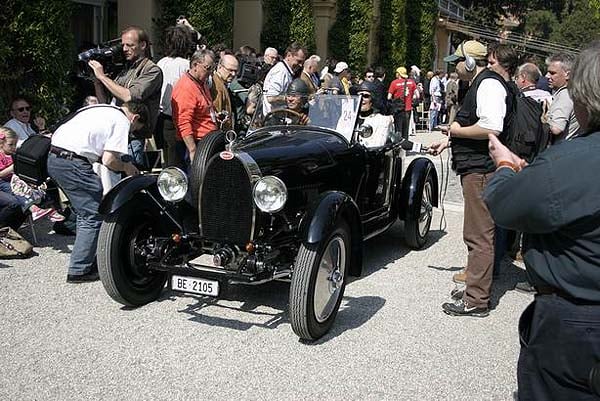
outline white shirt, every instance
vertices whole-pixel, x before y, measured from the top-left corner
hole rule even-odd
[[[265,115],[271,111],[271,105],[267,99],[268,96],[278,96],[285,93],[289,85],[293,79],[293,73],[292,71],[285,61],[281,61],[269,70],[263,84],[263,115]]]
[[[172,111],[171,100],[173,88],[179,79],[190,67],[190,63],[188,59],[177,57],[176,58],[170,57],[164,57],[159,60],[157,64],[161,69],[163,73],[163,79],[162,83],[160,104],[159,109],[161,113],[172,116]]]
[[[394,130],[393,120],[393,116],[390,116],[374,113],[364,119],[363,125],[370,125],[373,129],[373,134],[367,138],[360,137],[360,142],[366,147],[370,148],[381,147],[386,144],[388,139]]]
[[[36,134],[36,133],[33,129],[29,123],[24,123],[14,118],[4,124],[4,126],[13,130],[18,135],[17,147],[20,147],[24,140],[26,140],[30,136]]]
[[[503,124],[506,113],[506,99],[507,93],[503,85],[497,80],[493,78],[486,78],[481,82],[477,92],[477,108],[476,113],[479,118],[477,125],[483,128],[499,132],[500,134],[503,130]]]
[[[130,123],[126,116],[119,108],[103,106],[89,106],[83,109],[70,120],[59,127],[52,136],[52,145],[92,159],[100,159],[104,151],[112,151],[121,154],[127,154]]]

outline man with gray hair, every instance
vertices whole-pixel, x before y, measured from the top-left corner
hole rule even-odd
[[[279,55],[278,55],[278,50],[272,47],[267,47],[264,52],[263,59],[264,63],[269,65],[271,66],[275,64],[278,60]]]
[[[600,76],[600,42],[596,42],[581,52],[574,64],[569,66],[569,92],[581,130],[580,134],[568,141],[561,141],[543,152],[529,165],[503,145],[493,135],[489,136],[489,152],[496,166],[496,172],[485,189],[483,197],[494,220],[501,226],[524,232],[526,236],[524,258],[527,274],[537,293],[533,301],[524,311],[519,322],[519,335],[521,347],[517,371],[519,400],[589,400],[598,399],[592,394],[590,381],[592,369],[600,360],[600,268],[598,261],[600,246],[600,191],[595,174],[600,163],[600,81],[594,78]]]
[[[570,76],[570,72],[574,62],[574,56],[567,53],[559,53],[552,56],[547,59],[547,72],[546,76],[553,91],[553,101],[548,114],[550,130],[554,138],[553,142],[564,139],[569,139],[577,135],[580,127],[574,113],[573,104],[567,86]]]
[[[533,99],[540,103],[546,102],[550,105],[552,102],[552,95],[547,91],[537,88],[537,84],[542,74],[538,67],[532,63],[525,63],[518,67],[515,77],[515,82],[517,86],[524,95]]]
[[[311,55],[304,63],[303,70],[300,77],[306,84],[308,86],[309,94],[310,95],[314,94],[319,89],[320,83],[317,75],[319,68],[319,63],[322,59],[317,55]]]

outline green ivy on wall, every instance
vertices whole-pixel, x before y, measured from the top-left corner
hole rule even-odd
[[[299,42],[307,47],[309,54],[313,53],[316,47],[314,19],[312,12],[312,0],[263,0],[263,27],[261,35],[261,43],[262,49],[269,47],[274,47],[282,51],[291,43],[295,41]]]
[[[24,94],[32,99],[35,113],[43,116],[51,123],[64,114],[64,107],[70,103],[74,90],[69,80],[69,73],[76,58],[70,26],[72,2],[62,0],[31,0],[27,1],[7,0],[0,16],[0,24],[3,28],[0,37],[0,84],[0,106],[2,113],[0,124],[7,120],[10,99],[17,94]]]
[[[190,0],[159,0],[161,10],[160,17],[154,20],[156,33],[156,38],[162,38],[167,27],[174,25],[178,16],[186,16],[191,25],[206,38],[210,46],[219,43],[223,43],[230,47],[233,45],[233,30],[234,0],[189,1]]]

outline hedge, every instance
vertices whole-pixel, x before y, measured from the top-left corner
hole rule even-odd
[[[69,74],[75,62],[76,55],[70,25],[73,2],[61,0],[7,0],[0,17],[0,24],[3,28],[0,38],[0,88],[0,107],[3,111],[1,125],[7,120],[10,99],[17,94],[23,94],[32,99],[35,113],[43,116],[51,123],[64,113],[64,107],[70,103],[74,90],[69,78]]]
[[[316,48],[314,18],[312,12],[312,0],[263,0],[263,24],[261,36],[261,45],[263,49],[270,47],[276,47],[281,53],[291,43],[295,41],[299,42],[307,46],[309,54],[312,54]]]

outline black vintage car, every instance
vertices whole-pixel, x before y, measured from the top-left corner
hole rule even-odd
[[[158,299],[167,281],[172,290],[218,297],[225,285],[256,285],[275,280],[290,281],[289,316],[294,332],[303,339],[314,340],[324,335],[331,328],[343,296],[348,277],[361,275],[364,241],[385,231],[399,219],[404,221],[406,244],[415,249],[426,244],[432,217],[432,207],[437,206],[438,182],[435,167],[426,157],[413,160],[402,177],[405,152],[392,129],[384,133],[383,146],[365,147],[373,128],[357,123],[361,100],[359,96],[320,95],[310,101],[308,125],[298,125],[298,113],[276,109],[259,121],[255,119],[248,134],[236,138],[235,132],[213,132],[200,142],[189,177],[178,168],[167,168],[154,175],[145,175],[124,179],[103,200],[101,211],[106,217],[101,229],[98,250],[100,277],[107,292],[116,301],[129,306],[139,306]],[[265,121],[275,121],[275,125],[265,125]]]

